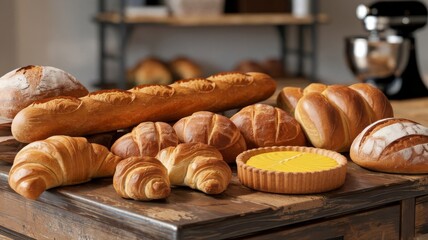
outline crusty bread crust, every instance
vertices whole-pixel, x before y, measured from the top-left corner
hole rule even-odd
[[[30,65],[22,68],[16,69],[6,74],[0,78],[0,117],[8,119],[13,119],[18,112],[35,101],[56,96],[65,96],[82,97],[88,94],[88,90],[74,77],[62,70],[53,67],[45,66],[34,66]]]
[[[134,126],[144,121],[162,121],[167,122],[174,121],[201,110],[217,112],[241,107],[267,99],[275,92],[276,83],[270,76],[260,73],[221,73],[205,79],[190,79],[176,82],[170,85],[144,85],[126,91],[116,90],[111,90],[95,92],[81,98],[55,98],[48,101],[36,102],[19,112],[12,123],[12,131],[14,138],[21,142],[30,142],[46,138],[53,135],[83,136],[89,134],[111,131]]]

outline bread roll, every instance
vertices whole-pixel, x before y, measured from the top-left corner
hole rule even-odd
[[[150,57],[145,59],[141,61],[134,67],[129,74],[131,78],[135,85],[148,84],[157,84],[166,85],[171,84],[173,80],[170,72],[168,68],[165,63],[154,57]]]
[[[134,88],[128,91],[116,90],[107,90],[95,92],[81,98],[62,97],[36,102],[21,111],[14,119],[12,123],[12,131],[14,138],[21,142],[30,142],[46,138],[53,135],[81,136],[95,133],[106,132],[134,126],[145,121],[174,121],[201,110],[216,112],[242,107],[268,98],[275,92],[276,84],[269,76],[261,73],[249,73],[245,74],[235,73],[223,73],[204,79],[196,79],[179,81],[168,86],[162,85],[145,85]]]
[[[299,123],[292,117],[283,110],[264,104],[256,104],[247,106],[231,117],[232,122],[239,128],[246,142],[248,149],[260,147],[277,146],[303,146],[307,143],[305,137]]]
[[[271,59],[267,59],[261,63],[261,65],[265,72],[274,78],[283,78],[286,76],[286,72],[284,67],[284,63],[281,60],[273,58],[269,58]]]
[[[394,173],[404,173],[409,174],[428,173],[428,128],[410,120],[399,118],[387,118],[378,121],[366,127],[356,138],[353,142],[350,151],[350,156],[352,160],[359,165],[366,168],[378,171]]]
[[[0,78],[0,117],[8,119],[13,119],[18,112],[32,103],[37,100],[63,95],[64,96],[82,97],[88,94],[88,91],[76,78],[62,70],[48,66],[34,66],[30,65],[22,68],[16,69],[6,74]]]
[[[112,153],[123,158],[125,158],[141,156],[141,157],[146,156],[155,157],[160,150],[167,147],[172,146],[178,145],[179,141],[177,136],[173,128],[169,124],[162,122],[144,122],[133,128],[132,133],[127,133],[115,141],[111,148]]]
[[[296,119],[301,125],[307,137],[313,146],[320,148],[342,152],[348,151],[351,144],[355,138],[366,126],[375,121],[384,118],[393,116],[392,107],[385,95],[379,90],[368,84],[360,83],[349,86],[337,85],[328,85],[318,84],[312,84],[300,91],[295,88],[284,88],[278,96],[277,100],[278,106],[291,113],[295,104],[294,115]]]
[[[173,147],[169,147],[162,150],[156,156],[168,170],[169,179],[172,185],[187,186],[193,189],[199,190],[207,194],[219,194],[226,190],[232,178],[232,172],[228,164],[224,161],[220,152],[215,148],[209,145],[201,143],[183,143]]]
[[[47,189],[67,185],[72,185],[82,183],[98,177],[109,177],[113,176],[116,166],[122,159],[114,155],[103,146],[89,143],[86,139],[81,137],[54,136],[42,141],[37,141],[29,144],[19,151],[16,156],[12,167],[9,173],[9,184],[11,188],[24,197],[31,199],[36,199]]]
[[[122,197],[136,200],[147,201],[155,199],[162,199],[168,197],[170,193],[170,183],[167,170],[159,160],[153,157],[130,157],[120,162],[117,166],[113,178],[113,186],[116,192]]]
[[[234,67],[234,71],[242,73],[251,72],[265,72],[265,70],[262,65],[253,60],[244,60],[240,62],[239,62],[235,68]]]
[[[180,57],[176,58],[170,62],[170,67],[172,72],[176,79],[180,79],[178,80],[185,79],[198,78],[202,77],[202,71],[200,66],[194,62],[187,58],[183,57]]]
[[[201,111],[194,113],[190,116],[183,118],[176,122],[173,127],[180,141],[184,143],[198,142],[207,144],[215,147],[220,151],[225,161],[229,163],[235,163],[237,155],[246,150],[246,144],[244,139],[240,132],[240,131],[230,119],[224,116],[205,111]]]

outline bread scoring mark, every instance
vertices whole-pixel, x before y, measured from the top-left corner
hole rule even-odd
[[[18,72],[22,72],[24,73],[28,70],[30,70],[36,67],[35,65],[27,65],[29,66],[22,67],[16,70],[17,74]]]
[[[105,102],[116,105],[125,105],[130,103],[135,100],[135,95],[132,93],[128,91],[121,90],[115,89],[112,89],[108,90],[102,90],[90,93],[87,97],[94,100],[98,101]]]
[[[44,99],[34,102],[31,106],[31,107],[48,110],[56,114],[60,114],[69,113],[73,112],[79,108],[82,103],[83,102],[79,99],[74,97],[64,96],[58,96],[60,97],[56,97]]]
[[[232,85],[240,85],[244,86],[249,85],[253,82],[253,77],[250,75],[242,73],[236,72],[224,72],[226,73],[221,73],[211,76],[206,79],[214,81],[219,81]]]
[[[203,92],[210,92],[214,90],[215,88],[215,83],[209,80],[206,79],[202,79],[197,78],[193,79],[189,79],[183,80],[178,81],[171,85],[175,85],[187,88],[192,89]]]
[[[408,160],[412,159],[412,162],[419,159],[414,159],[425,156],[426,161],[428,161],[428,135],[425,136],[421,135],[410,135],[405,137],[404,137],[392,142],[384,152],[382,152],[381,159],[390,159],[391,156],[399,154],[404,160]]]
[[[166,85],[158,85],[155,84],[151,85],[140,85],[131,89],[132,90],[129,91],[134,92],[142,93],[154,96],[164,97],[166,98],[170,97],[174,95],[175,91],[176,90],[171,87]]]
[[[393,118],[386,118],[377,121],[366,127],[363,131],[364,132],[362,135],[361,141],[361,145],[363,145],[367,138],[371,136],[373,132],[375,132],[379,129],[391,124],[400,122],[405,121],[409,121],[405,119]]]
[[[426,144],[421,144],[415,145],[411,147],[394,152],[389,155],[385,156],[385,157],[389,159],[389,158],[393,159],[394,158],[402,158],[406,161],[411,161],[412,166],[413,165],[420,164],[426,164],[428,160],[428,143],[424,143]]]
[[[366,137],[361,147],[361,151],[366,155],[371,155],[374,159],[378,159],[381,155],[385,148],[395,141],[407,136],[412,135],[423,135],[428,136],[428,128],[421,125],[413,122],[406,121],[404,122],[396,122],[390,125],[385,126],[374,131],[370,133],[366,132]]]

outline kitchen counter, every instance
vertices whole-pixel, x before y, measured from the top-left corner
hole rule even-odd
[[[7,180],[10,164],[0,161],[0,234],[10,238],[63,239],[132,239],[136,238],[169,239],[217,239],[237,237],[276,239],[280,238],[295,239],[311,239],[315,236],[319,239],[381,239],[411,239],[428,235],[428,175],[409,175],[389,174],[370,171],[362,168],[349,161],[345,184],[340,188],[323,194],[299,195],[269,194],[252,190],[241,185],[235,174],[227,190],[220,195],[211,196],[183,187],[172,188],[171,196],[165,200],[146,202],[122,199],[114,191],[111,178],[98,179],[84,184],[57,188],[45,191],[37,201],[28,200],[15,193],[8,185]],[[428,98],[392,102],[397,117],[405,117],[428,125]]]

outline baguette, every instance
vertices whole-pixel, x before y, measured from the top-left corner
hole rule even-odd
[[[241,107],[267,99],[275,92],[276,82],[269,76],[262,73],[222,73],[203,79],[189,79],[176,82],[168,86],[164,85],[142,85],[126,91],[120,90],[104,90],[92,93],[82,98],[60,97],[36,102],[19,112],[12,122],[12,134],[19,142],[30,142],[43,139],[53,135],[60,135],[79,136],[110,131],[134,126],[144,121],[174,121],[198,111],[207,111],[218,112]]]

